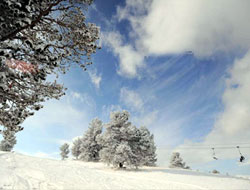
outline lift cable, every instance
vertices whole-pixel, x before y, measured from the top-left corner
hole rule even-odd
[[[249,145],[249,143],[242,143],[241,144],[245,144],[245,146],[234,146],[228,144],[224,144],[223,147],[221,143],[220,146],[213,146],[209,145],[203,146],[186,146],[174,148],[161,148],[164,149],[171,149],[171,150],[175,149],[176,151],[181,150],[203,150],[212,149],[212,158],[216,160],[218,160],[218,158],[215,153],[215,149],[235,149],[235,147],[238,151],[240,155],[240,157],[239,161],[242,162],[246,159],[245,158],[242,154],[240,150],[240,148],[243,149],[250,149],[250,146],[246,146],[247,145]],[[241,143],[239,143],[237,143],[239,144]]]
[[[175,148],[176,150],[183,149],[212,149],[210,148],[219,149],[234,149],[238,147],[236,146],[220,147],[212,146],[214,147],[211,146],[209,147],[179,147]],[[250,148],[250,146],[247,147],[243,146],[245,147],[240,147],[241,149],[245,149],[246,147],[246,149]],[[168,149],[170,149],[169,147]]]
[[[234,146],[239,145],[250,145],[250,142],[235,142],[231,143],[225,143],[227,144],[223,143],[219,143],[205,144],[202,145],[198,144],[193,144],[189,146],[218,146],[216,145],[225,146],[232,146],[236,145]]]

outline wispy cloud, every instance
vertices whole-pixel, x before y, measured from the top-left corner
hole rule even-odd
[[[144,66],[143,61],[143,54],[135,50],[133,46],[130,44],[122,42],[124,41],[120,33],[116,32],[106,32],[108,33],[103,33],[103,37],[102,37],[104,45],[108,46],[114,53],[119,59],[119,68],[116,72],[122,76],[129,78],[134,78],[139,77],[138,73],[138,69],[142,68]]]
[[[218,3],[216,0],[206,1],[193,0],[187,1],[165,0],[126,0],[125,6],[118,6],[116,14],[111,21],[118,23],[125,20],[130,23],[131,29],[127,38],[121,35],[118,29],[112,29],[104,33],[104,45],[107,45],[119,59],[119,68],[118,73],[123,76],[131,78],[139,77],[140,68],[146,67],[145,57],[150,56],[157,56],[173,54],[181,54],[192,51],[196,57],[207,57],[222,52],[230,53],[241,50],[245,51],[249,49],[250,40],[249,36],[250,30],[250,26],[247,24],[250,19],[250,15],[248,9],[250,2],[247,0],[233,1],[235,0],[222,0]]]
[[[79,102],[83,104],[86,104],[88,108],[88,110],[95,111],[96,107],[96,104],[94,99],[86,93],[80,93],[75,91],[71,91],[70,93],[69,91],[69,95],[66,99],[67,103],[70,104],[74,105]]]
[[[140,126],[152,127],[153,124],[154,126],[155,121],[158,119],[159,115],[159,111],[157,110],[152,110],[145,113],[142,113],[142,114],[134,118],[135,123],[139,125]]]
[[[100,87],[100,85],[102,78],[101,74],[98,75],[97,72],[97,70],[92,70],[88,71],[88,73],[92,83],[94,84],[97,89],[101,88]]]
[[[220,159],[233,159],[238,157],[239,155],[237,152],[236,145],[242,147],[241,151],[244,155],[249,155],[248,151],[243,148],[250,145],[249,137],[250,135],[250,120],[249,116],[250,112],[250,96],[249,98],[250,88],[249,84],[250,80],[250,52],[248,52],[242,59],[236,60],[233,66],[229,71],[230,77],[225,79],[226,84],[226,88],[222,98],[224,106],[224,110],[219,116],[214,125],[210,133],[204,138],[202,142],[196,143],[189,142],[184,144],[190,147],[199,146],[207,146],[211,148],[213,146],[215,147],[228,145],[235,146],[235,149],[217,149],[217,154]],[[196,150],[182,150],[186,158],[191,162],[208,162],[211,157],[211,150],[203,149],[204,150],[199,150],[199,154],[194,158],[193,155]],[[249,143],[244,145],[243,143]]]
[[[123,104],[124,105],[134,111],[138,111],[141,112],[143,111],[143,107],[144,103],[142,99],[138,93],[132,90],[130,90],[127,88],[123,87],[122,89],[121,87],[120,94],[120,100]]]

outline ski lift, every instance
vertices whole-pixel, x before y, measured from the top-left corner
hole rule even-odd
[[[235,147],[238,149],[240,156],[240,162],[242,162],[246,159],[245,158],[242,154],[240,150],[240,147],[239,146]]]
[[[214,148],[212,148],[213,154],[213,159],[218,160],[218,158],[216,157]]]

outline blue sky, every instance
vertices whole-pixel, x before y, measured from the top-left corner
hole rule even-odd
[[[101,41],[102,49],[92,56],[93,64],[86,73],[75,67],[59,79],[68,89],[65,97],[60,100],[51,100],[45,103],[45,108],[23,123],[25,130],[17,135],[18,143],[14,150],[37,156],[48,157],[58,157],[59,146],[65,142],[70,142],[74,137],[82,135],[93,118],[98,117],[108,123],[110,111],[127,109],[131,114],[131,121],[137,126],[146,125],[154,135],[158,150],[159,165],[167,165],[171,152],[181,147],[207,146],[212,147],[229,145],[234,146],[240,143],[247,143],[250,147],[250,122],[249,118],[250,110],[249,85],[250,79],[250,27],[248,23],[250,16],[249,10],[250,4],[248,0],[235,1],[231,0],[211,1],[135,0],[110,0],[106,1],[96,0],[89,10],[88,14],[88,20],[95,23],[101,27]],[[179,149],[181,154],[186,162],[193,168],[208,171],[215,169],[234,174],[250,174],[250,163],[248,159],[245,164],[239,164],[238,159],[239,155],[236,149],[218,150],[219,161],[213,162],[210,149],[193,150],[189,149]],[[250,157],[250,148],[241,150],[246,157]]]

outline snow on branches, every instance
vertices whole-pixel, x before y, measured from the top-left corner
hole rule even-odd
[[[185,166],[186,164],[180,156],[180,153],[178,152],[173,152],[173,153],[170,159],[170,166],[168,167],[173,168],[180,168],[187,169],[191,168],[189,166]]]
[[[90,123],[90,127],[84,134],[82,138],[79,138],[73,141],[72,155],[85,161],[99,161],[99,160],[118,168],[130,167],[134,167],[136,168],[141,165],[154,166],[157,159],[155,153],[156,149],[153,136],[146,127],[137,128],[131,124],[128,120],[130,115],[126,110],[121,112],[112,112],[110,115],[110,122],[104,125],[105,129],[102,134],[102,123],[99,119],[95,119]]]
[[[101,150],[102,146],[97,140],[99,136],[102,132],[102,121],[97,118],[96,118],[91,121],[90,126],[84,135],[82,139],[82,142],[80,148],[80,159],[86,161],[99,161],[100,157],[99,156],[99,151]]]
[[[56,82],[49,82],[46,80],[48,75],[52,74],[65,73],[72,64],[77,64],[85,70],[87,65],[91,65],[91,54],[95,53],[98,47],[97,42],[99,38],[99,28],[95,24],[86,22],[85,12],[87,8],[92,2],[92,0],[30,0],[26,1],[20,0],[4,0],[0,2],[0,104],[0,124],[3,128],[17,132],[21,130],[20,124],[29,116],[34,114],[34,111],[38,110],[42,107],[41,103],[48,99],[54,98],[59,99],[64,93],[65,88]]]
[[[101,161],[111,165],[116,168],[133,167],[138,168],[136,167],[144,165],[149,166],[155,166],[156,160],[156,147],[154,143],[154,137],[149,131],[146,127],[142,127],[138,128],[133,125],[128,121],[130,116],[128,112],[124,111],[120,112],[112,112],[110,115],[110,122],[103,125],[102,122],[102,121],[97,118],[93,119],[87,131],[83,135],[83,137],[79,137],[73,140],[73,145],[71,149],[72,154],[77,160],[80,156],[80,160],[87,161]],[[104,125],[105,129],[103,133],[102,130]]]
[[[71,148],[71,152],[73,156],[77,159],[78,159],[78,158],[81,153],[80,149],[81,147],[82,139],[79,137],[75,139],[74,138],[73,143]]]
[[[3,139],[0,143],[0,150],[3,151],[11,151],[14,147],[15,143],[16,145],[16,141],[15,132],[14,131],[6,130],[5,129],[2,133],[3,135]]]
[[[118,167],[122,168],[125,165],[131,167],[136,167],[142,165],[142,157],[140,149],[141,148],[138,142],[140,138],[139,130],[128,121],[130,116],[126,110],[121,112],[112,112],[110,115],[110,122],[106,124],[106,129],[102,137],[103,144],[103,148],[100,152],[101,158],[102,161],[108,164],[112,164],[114,167]]]
[[[154,140],[153,137],[148,130],[144,127],[138,128],[128,121],[130,116],[130,114],[126,111],[118,112],[112,112],[110,115],[110,122],[105,125],[106,129],[100,138],[102,143],[103,148],[100,152],[101,160],[107,164],[111,164],[115,167],[123,168],[124,166],[129,167],[133,167],[137,168],[138,166],[145,165],[151,165],[151,166],[155,165],[156,159],[156,153],[155,155],[156,148],[154,144]]]
[[[70,151],[69,150],[69,144],[68,143],[64,143],[60,148],[61,153],[60,154],[62,158],[63,161],[65,158],[68,158],[68,155]]]
[[[156,153],[156,147],[154,141],[154,135],[149,133],[151,132],[144,126],[143,126],[139,128],[140,135],[140,139],[138,143],[140,146],[142,157],[144,165],[149,166],[155,166],[156,160],[157,162]]]

